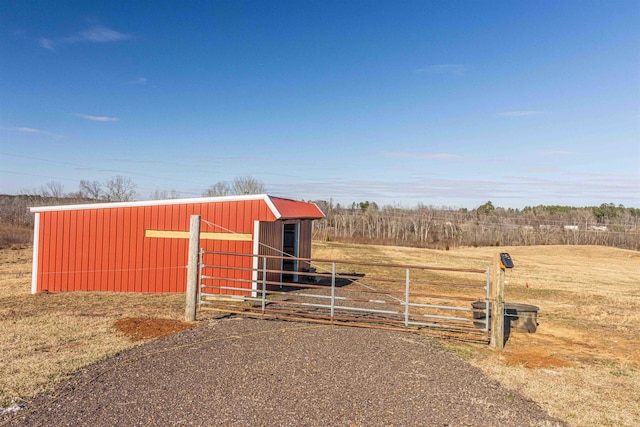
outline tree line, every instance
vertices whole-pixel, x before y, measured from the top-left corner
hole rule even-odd
[[[56,181],[51,181],[35,189],[21,190],[21,195],[0,195],[0,246],[5,246],[9,243],[28,243],[30,239],[30,231],[33,227],[34,216],[29,211],[29,207],[74,204],[120,202],[133,201],[142,198],[136,191],[138,187],[134,181],[127,177],[117,175],[104,181],[90,180],[79,180],[78,191],[66,192],[63,185]],[[235,177],[231,182],[220,181],[210,186],[201,193],[203,197],[225,196],[253,194],[261,194],[266,192],[265,185],[260,181],[252,177]],[[148,199],[157,200],[177,199],[181,197],[180,193],[175,190],[163,190],[157,189],[148,195]]]
[[[591,207],[577,207],[549,205],[528,206],[523,209],[516,209],[496,207],[489,201],[471,210],[429,206],[422,204],[409,208],[393,205],[379,206],[375,201],[354,202],[348,205],[322,200],[315,202],[327,217],[315,223],[315,237],[322,240],[397,245],[444,249],[466,246],[572,245],[601,245],[640,250],[640,209],[606,203]],[[126,201],[136,200],[139,196],[136,192],[137,185],[128,177],[115,176],[103,182],[80,180],[77,192],[65,193],[63,185],[52,181],[35,190],[24,191],[18,196],[0,196],[0,243],[29,243],[34,218],[27,208],[34,206]],[[202,197],[241,195],[266,193],[266,187],[260,180],[250,177],[237,177],[231,182],[219,181],[202,192]],[[174,190],[155,190],[147,198],[157,200],[180,198],[180,193]]]
[[[350,242],[356,242],[446,249],[465,246],[575,245],[601,245],[640,250],[640,209],[611,204],[589,207],[549,206],[528,206],[523,209],[507,209],[495,206],[489,201],[471,210],[428,206],[421,204],[413,208],[388,205],[380,207],[377,203],[366,201],[344,206],[327,201],[315,201],[327,217],[316,223],[315,230],[317,239]]]

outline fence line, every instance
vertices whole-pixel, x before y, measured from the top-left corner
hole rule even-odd
[[[268,255],[259,255],[201,251],[199,302],[202,308],[267,317],[299,318],[358,326],[368,325],[449,336],[488,343],[489,283],[488,270],[330,260]],[[382,277],[365,273],[337,273],[336,265],[358,266],[362,268],[381,267],[396,273]],[[325,273],[318,273],[314,267],[299,271],[289,271],[273,265],[273,260],[296,260],[299,265],[322,266]],[[258,268],[231,262],[222,263],[220,257],[259,258]],[[481,300],[487,302],[484,309],[474,309],[470,303]],[[297,276],[297,281],[283,281],[283,275]],[[442,280],[442,274],[455,276]],[[471,280],[465,275],[475,275],[476,280]],[[267,268],[270,260],[272,267]],[[424,277],[430,273],[433,277]]]

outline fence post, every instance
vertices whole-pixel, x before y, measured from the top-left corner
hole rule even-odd
[[[491,271],[491,337],[490,346],[493,350],[500,351],[504,348],[504,338],[505,334],[504,327],[504,271],[501,267],[500,253],[496,253]]]
[[[486,333],[488,334],[490,329],[490,322],[491,314],[490,316],[491,308],[491,304],[490,300],[491,296],[490,291],[491,293],[491,273],[492,267],[489,267],[486,272],[486,284],[485,307],[485,326],[484,328]]]
[[[198,277],[200,278],[202,277],[203,265],[203,260],[204,250],[203,248],[199,248],[198,255]],[[201,292],[202,288],[199,280],[197,284],[196,297],[197,305],[198,307],[202,305]],[[198,245],[199,247],[199,242]]]
[[[266,304],[266,298],[267,294],[266,293],[267,271],[267,258],[263,257],[262,283],[262,289],[261,304],[262,312],[263,316],[265,314]]]
[[[409,327],[409,308],[410,286],[410,271],[407,267],[406,271],[405,284],[405,327]]]
[[[200,240],[200,227],[201,217],[198,215],[191,215],[190,222],[190,235],[189,242],[188,265],[186,291],[185,321],[191,322],[196,320],[196,305],[198,282],[198,267]]]
[[[335,309],[335,296],[336,274],[336,265],[334,261],[332,264],[331,289],[331,296],[330,317],[332,321],[333,321]]]

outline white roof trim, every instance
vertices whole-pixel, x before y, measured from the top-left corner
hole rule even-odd
[[[58,211],[77,210],[101,209],[137,207],[185,204],[208,203],[214,203],[235,201],[264,200],[274,215],[278,220],[282,216],[273,203],[269,196],[265,194],[258,194],[256,195],[226,196],[218,197],[206,197],[179,199],[157,200],[126,202],[113,202],[84,204],[31,207],[30,210],[33,213]]]
[[[266,196],[265,201],[276,218],[276,219],[280,219],[282,216],[280,212],[278,210],[273,202],[270,197],[265,195]]]

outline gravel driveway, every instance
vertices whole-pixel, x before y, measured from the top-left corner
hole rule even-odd
[[[430,426],[565,425],[546,414],[538,405],[503,387],[455,355],[438,348],[430,337],[399,332],[244,318],[227,318],[208,321],[204,326],[142,345],[109,360],[83,369],[69,381],[58,386],[51,395],[38,397],[14,419],[0,418],[0,424],[27,426],[135,426],[142,425],[165,426],[173,425],[232,426]]]

